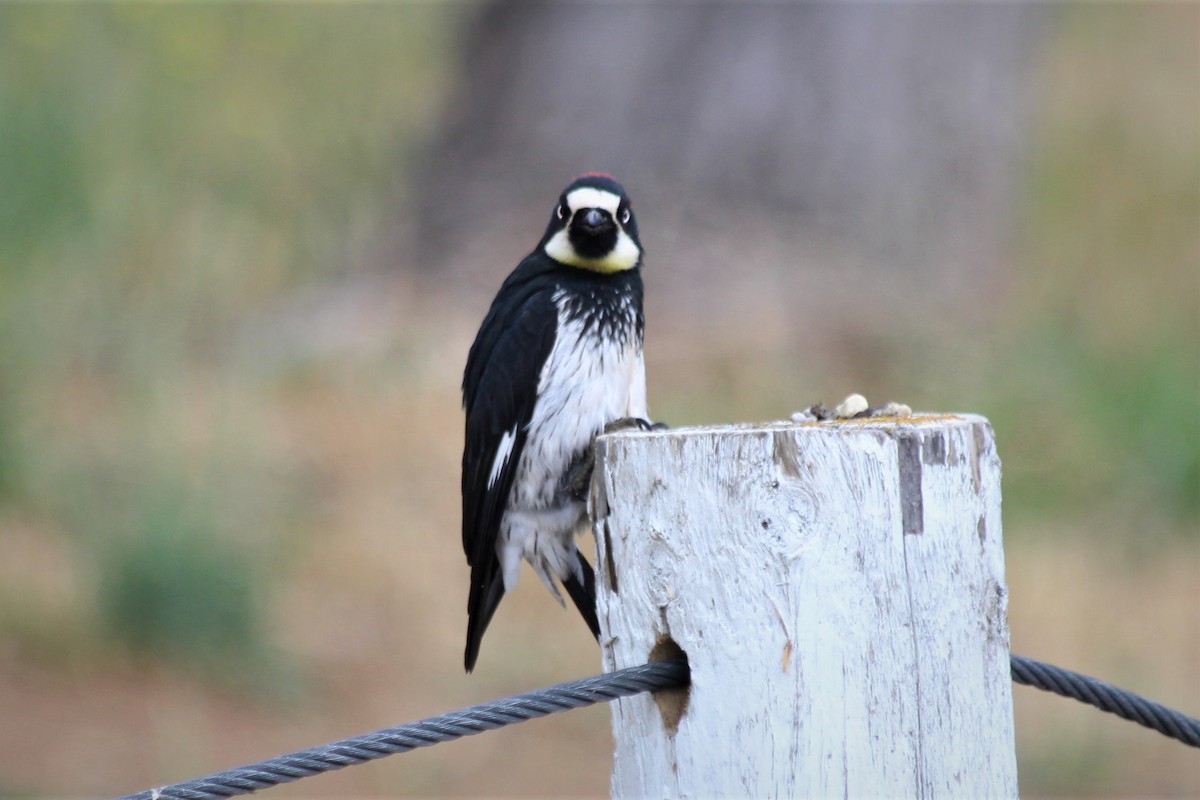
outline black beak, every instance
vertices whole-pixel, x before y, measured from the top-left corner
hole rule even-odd
[[[594,208],[585,208],[574,213],[568,232],[569,239],[576,252],[585,258],[600,258],[610,253],[616,244],[618,236],[618,229],[610,213],[604,209]]]
[[[590,208],[575,216],[575,220],[582,233],[589,235],[597,235],[614,228],[614,222],[608,212],[601,209]]]

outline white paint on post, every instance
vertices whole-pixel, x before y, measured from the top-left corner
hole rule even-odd
[[[613,703],[616,750],[611,792],[616,797],[812,796],[865,797],[1015,797],[1017,788],[1000,515],[1000,466],[990,425],[979,416],[922,416],[913,418],[617,433],[599,439],[592,499],[598,554],[598,608],[605,670],[644,663],[669,638],[687,654],[693,679],[685,698],[642,695]]]

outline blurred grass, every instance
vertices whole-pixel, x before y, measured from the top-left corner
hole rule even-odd
[[[222,658],[253,662],[256,648],[262,645],[261,612],[256,605],[263,600],[254,587],[261,578],[250,559],[232,551],[214,533],[212,498],[204,509],[191,507],[178,488],[151,486],[131,535],[120,538],[102,554],[107,560],[101,566],[101,617],[110,631],[144,658],[178,661],[220,668]]]
[[[387,281],[384,335],[358,305],[333,321],[388,343],[377,350],[282,348],[326,328],[304,299],[363,276],[403,228],[409,149],[430,131],[449,76],[452,9],[441,6],[0,6],[0,401],[0,674],[0,704],[25,725],[0,727],[0,785],[66,793],[123,789],[328,739],[595,669],[587,638],[527,580],[496,622],[494,667],[466,682],[457,672],[462,613],[451,584],[466,575],[457,543],[458,371],[480,309],[463,309],[452,289],[437,297],[408,294],[401,269]],[[673,320],[699,345],[685,359],[648,342],[654,412],[674,424],[783,417],[801,405],[857,391],[926,408],[977,410],[993,419],[1003,460],[1014,650],[1104,676],[1195,712],[1200,640],[1193,590],[1200,575],[1200,121],[1195,7],[1062,7],[1038,68],[1037,110],[1011,288],[995,296],[975,330],[882,332],[827,355],[781,340],[749,354],[706,339],[702,320]],[[494,739],[312,782],[316,792],[499,792],[496,776],[538,771],[544,792],[603,792],[609,747],[603,713],[573,716]],[[1170,743],[1018,694],[1018,744],[1024,794],[1200,792],[1200,778]],[[293,664],[309,679],[303,714],[253,706],[236,692],[287,678]],[[41,764],[30,748],[91,716],[108,722],[96,741],[75,743],[70,770]],[[125,762],[112,755],[150,739],[154,752]]]
[[[1057,430],[1023,440],[1042,443],[1041,458],[1021,458],[1007,474],[1006,491],[1017,507],[1066,513],[1106,497],[1125,519],[1149,522],[1140,533],[1154,535],[1159,519],[1196,541],[1200,536],[1200,306],[1200,56],[1196,44],[1197,10],[1165,7],[1149,15],[1126,9],[1101,14],[1069,13],[1055,47],[1045,53],[1048,80],[1042,87],[1025,219],[1023,287],[1017,303],[1021,313],[1010,339],[1011,375],[1027,386],[1004,422],[1021,423],[1024,408],[1054,421]],[[1153,72],[1130,69],[1129,64],[1154,64]]]
[[[201,650],[236,660],[246,655],[261,623],[263,542],[286,535],[296,522],[279,495],[290,467],[271,447],[270,404],[231,333],[284,292],[327,281],[361,267],[366,248],[402,198],[403,151],[429,120],[432,87],[440,81],[446,14],[432,7],[408,6],[383,14],[371,9],[163,6],[125,4],[113,6],[0,6],[0,186],[0,338],[0,498],[56,521],[102,568],[99,597],[106,634],[139,650],[194,664]]]

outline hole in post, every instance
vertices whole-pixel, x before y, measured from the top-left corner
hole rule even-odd
[[[680,721],[686,712],[690,690],[690,686],[658,690],[650,693],[658,707],[668,734],[672,736],[676,733]],[[687,655],[677,643],[668,635],[663,634],[658,640],[648,657],[648,661],[682,661],[686,667],[688,663]]]

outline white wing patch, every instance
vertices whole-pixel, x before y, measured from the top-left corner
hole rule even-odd
[[[509,459],[511,455],[515,440],[516,426],[512,429],[502,434],[488,479],[487,488],[490,490],[495,484]]]

